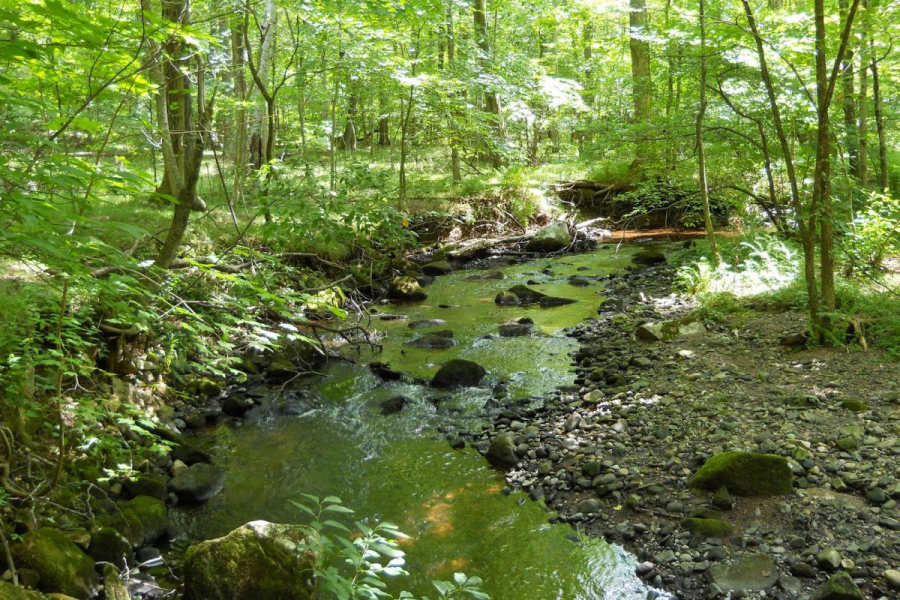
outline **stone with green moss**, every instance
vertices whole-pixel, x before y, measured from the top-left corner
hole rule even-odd
[[[0,581],[0,598],[7,600],[42,600],[43,596],[39,593],[34,591],[25,589],[6,582]]]
[[[421,288],[419,283],[415,278],[407,276],[398,276],[393,279],[390,284],[389,293],[390,298],[394,300],[405,301],[417,301],[424,300],[428,297]]]
[[[509,291],[504,290],[499,292],[495,298],[495,303],[501,306],[514,306],[519,304],[519,298],[513,293]]]
[[[164,501],[147,496],[138,496],[126,502],[120,502],[117,510],[111,513],[103,520],[103,524],[115,528],[136,548],[150,544],[161,538],[166,533],[168,526],[168,515]]]
[[[855,412],[859,412],[867,410],[868,408],[867,404],[863,401],[856,399],[848,399],[841,402],[842,408]]]
[[[34,569],[39,575],[39,589],[45,592],[59,592],[78,599],[90,598],[96,589],[96,579],[94,569],[94,561],[79,548],[61,531],[47,527],[24,534],[19,542],[12,544],[12,554],[17,567]]]
[[[815,592],[810,600],[863,600],[865,597],[847,572],[842,572],[833,576],[819,588]]]
[[[131,543],[117,530],[111,527],[101,527],[94,530],[91,537],[91,541],[88,553],[96,562],[107,562],[123,569],[133,563],[134,553]]]
[[[557,221],[544,227],[531,237],[526,246],[526,250],[530,252],[553,252],[564,249],[570,245],[572,240],[567,224],[561,221]]]
[[[264,521],[253,521],[220,538],[202,542],[189,547],[185,555],[185,600],[237,600],[251,598],[278,600],[303,600],[313,597],[315,579],[313,571],[319,559],[317,552],[318,542],[316,531],[304,526],[275,524]]]
[[[706,518],[688,518],[683,521],[683,526],[696,538],[706,539],[707,538],[724,538],[730,536],[733,530],[731,526],[726,522],[718,519]]]
[[[723,510],[730,510],[733,506],[733,499],[726,486],[721,486],[713,496],[712,503],[716,508]]]
[[[723,484],[732,493],[744,496],[763,496],[787,494],[792,490],[793,476],[786,459],[778,455],[732,451],[719,454],[709,459],[688,482],[691,487],[712,491],[718,490]]]

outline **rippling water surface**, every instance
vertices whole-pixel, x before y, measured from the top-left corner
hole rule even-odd
[[[450,394],[436,406],[430,400],[444,394],[419,385],[380,382],[364,365],[333,361],[322,378],[304,389],[318,397],[323,407],[299,417],[284,417],[215,430],[206,441],[227,473],[226,488],[205,506],[177,511],[179,526],[191,538],[218,537],[252,519],[301,523],[305,516],[289,503],[303,493],[338,496],[362,518],[393,521],[412,538],[404,546],[411,575],[392,582],[392,589],[433,596],[432,579],[450,579],[456,570],[483,578],[485,591],[496,599],[545,599],[644,598],[648,590],[633,576],[634,557],[600,540],[578,541],[570,526],[548,524],[546,510],[520,493],[503,494],[504,478],[472,450],[453,451],[435,428],[441,425],[478,430],[492,383],[507,381],[510,399],[538,397],[572,382],[569,353],[577,346],[560,332],[594,314],[601,299],[602,284],[576,288],[567,282],[571,274],[589,277],[610,273],[628,263],[630,252],[611,249],[499,268],[508,276],[503,280],[467,280],[484,271],[462,271],[439,278],[427,288],[428,301],[417,304],[379,307],[383,312],[408,314],[408,321],[372,321],[371,327],[387,333],[384,351],[376,357],[415,377],[429,377],[449,358],[467,358],[480,363],[489,371],[489,386]],[[495,306],[493,299],[498,291],[528,281],[540,292],[579,300],[574,304],[549,309]],[[448,350],[413,349],[401,344],[429,329],[411,330],[409,321],[437,318],[447,321],[437,329],[452,329],[459,344]],[[498,338],[497,324],[526,315],[535,320],[535,334],[526,337]],[[401,394],[415,400],[398,415],[381,416],[378,402]]]

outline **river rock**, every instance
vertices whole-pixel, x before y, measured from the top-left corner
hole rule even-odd
[[[495,436],[491,441],[487,454],[488,459],[499,466],[512,467],[516,466],[519,460],[515,452],[515,443],[511,434],[503,433]]]
[[[530,252],[553,252],[564,249],[573,242],[566,223],[558,221],[544,227],[531,237],[526,246],[526,250]]]
[[[439,276],[451,273],[453,269],[449,262],[445,261],[436,261],[427,264],[422,267],[423,273],[430,276]]]
[[[533,320],[527,317],[523,317],[500,325],[499,330],[500,337],[516,337],[528,335],[532,332],[533,326]]]
[[[785,458],[776,455],[744,452],[725,452],[709,459],[688,482],[691,487],[712,491],[717,491],[723,484],[731,493],[747,496],[761,496],[787,494],[792,490],[793,475]]]
[[[131,600],[131,595],[128,589],[121,579],[120,570],[112,564],[105,564],[103,567],[103,586],[104,600]]]
[[[530,288],[524,285],[515,285],[507,291],[517,297],[519,303],[524,304],[531,304],[539,302],[541,299],[546,297],[546,295]]]
[[[442,388],[465,387],[473,387],[479,384],[486,374],[485,369],[480,365],[474,362],[462,359],[453,359],[445,364],[434,376],[431,382],[431,387]]]
[[[416,279],[406,276],[399,276],[392,279],[389,289],[389,297],[394,300],[405,301],[418,301],[425,300],[427,296]]]
[[[726,522],[719,519],[711,518],[689,518],[684,520],[683,525],[695,538],[725,538],[732,534],[732,527]]]
[[[36,591],[28,590],[0,580],[0,598],[7,600],[42,600],[46,597]]]
[[[471,275],[465,278],[467,279],[465,280],[472,281],[501,280],[506,278],[506,276],[503,272],[499,271],[489,271],[483,274]]]
[[[134,562],[134,553],[131,543],[117,530],[111,527],[100,527],[92,532],[91,541],[88,553],[92,559],[98,562],[107,562],[123,569]]]
[[[218,467],[207,463],[199,463],[190,467],[171,479],[169,483],[169,490],[177,495],[180,501],[193,504],[199,504],[207,501],[221,491],[224,485],[225,479],[224,471]]]
[[[44,592],[65,594],[77,599],[86,599],[91,597],[97,588],[94,568],[94,561],[71,541],[62,531],[48,527],[44,527],[23,535],[20,540],[11,544],[11,551],[17,567],[35,570],[39,575],[39,589]]]
[[[221,538],[205,541],[189,547],[185,555],[184,600],[239,600],[249,598],[281,600],[304,600],[312,597],[315,590],[314,572],[318,559],[315,549],[318,544],[317,533],[311,528],[299,525],[274,524],[262,520],[250,522]]]
[[[829,547],[818,553],[816,557],[817,563],[820,568],[827,571],[835,571],[841,567],[842,558],[839,552],[833,547]]]
[[[454,347],[458,343],[453,339],[454,333],[450,330],[444,330],[442,331],[430,332],[415,339],[405,342],[404,345],[409,347],[429,349],[446,349]]]
[[[504,290],[504,291],[499,292],[495,298],[495,303],[501,306],[515,306],[520,304],[519,298],[513,293],[509,291]]]
[[[559,297],[545,296],[540,299],[539,304],[543,308],[547,308],[566,305],[576,303],[577,300]]]
[[[900,571],[891,569],[884,571],[883,576],[885,580],[889,587],[893,589],[900,590]]]
[[[167,484],[168,478],[166,475],[157,473],[140,474],[136,479],[126,479],[123,483],[123,487],[131,497],[143,495],[165,500],[167,493]]]
[[[240,417],[253,408],[254,404],[253,399],[236,395],[231,395],[226,398],[222,406],[223,412],[231,416]]]
[[[583,276],[574,275],[569,277],[568,281],[569,285],[577,287],[586,287],[590,285],[591,281],[587,278]]]
[[[442,319],[434,318],[436,319],[424,319],[412,321],[408,324],[408,328],[415,329],[433,327],[438,326],[445,325],[446,321]]]
[[[668,321],[646,322],[640,325],[635,331],[635,336],[640,340],[652,342],[670,340],[685,337],[694,337],[706,333],[706,329],[704,325],[695,319],[689,318]]]
[[[386,416],[398,413],[407,405],[413,403],[413,401],[407,397],[403,396],[396,396],[380,403],[380,410],[382,415]]]
[[[740,590],[747,592],[766,590],[774,586],[778,579],[778,571],[773,561],[767,554],[753,554],[744,557],[729,565],[715,565],[709,569],[710,581],[719,586],[723,592],[734,592]]]
[[[847,572],[842,572],[833,576],[814,592],[810,600],[864,600],[864,596]]]
[[[165,503],[160,499],[147,496],[138,496],[126,502],[119,502],[116,509],[101,520],[102,524],[115,528],[135,547],[139,547],[151,544],[165,535],[168,528],[168,516]]]
[[[666,263],[667,261],[665,254],[661,251],[653,249],[646,249],[639,252],[633,256],[632,261],[633,264],[644,266],[652,266]]]

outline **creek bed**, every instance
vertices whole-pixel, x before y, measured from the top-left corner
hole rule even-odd
[[[528,400],[535,405],[573,381],[569,355],[577,345],[561,331],[595,314],[603,284],[592,279],[625,267],[632,250],[606,249],[497,267],[506,279],[470,279],[487,271],[462,270],[439,278],[425,289],[429,297],[424,303],[378,306],[382,313],[407,315],[406,320],[382,321],[376,315],[370,326],[386,334],[383,352],[357,358],[357,363],[332,361],[322,377],[283,392],[313,395],[321,407],[299,416],[249,422],[208,432],[205,443],[227,474],[225,490],[202,507],[172,511],[180,533],[193,540],[220,536],[249,521],[302,522],[305,516],[290,503],[304,493],[339,496],[361,518],[392,521],[411,537],[404,545],[410,575],[390,582],[392,591],[434,596],[431,580],[449,580],[457,570],[483,578],[485,591],[496,599],[544,599],[645,598],[649,590],[634,576],[635,557],[599,539],[580,539],[569,525],[549,524],[545,510],[520,492],[504,493],[505,478],[472,449],[452,450],[439,430],[481,430],[486,404],[500,410],[505,402]],[[483,386],[447,393],[417,384],[381,381],[365,366],[368,359],[388,362],[392,368],[417,378],[428,378],[451,357],[476,361],[489,371]],[[499,291],[531,281],[529,287],[550,295],[574,299],[576,303],[552,308],[496,306],[493,299]],[[410,321],[440,319],[446,322],[431,329],[452,329],[457,346],[441,350],[414,348],[402,344],[431,330],[409,328]],[[534,319],[534,333],[520,337],[499,337],[496,330],[502,322],[525,316]],[[382,416],[379,403],[400,394],[414,401],[397,414]],[[574,275],[587,277],[591,285],[576,287],[567,281]],[[498,383],[506,389],[506,398],[495,399]]]

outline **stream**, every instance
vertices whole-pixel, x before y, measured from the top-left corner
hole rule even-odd
[[[302,523],[306,516],[290,503],[303,493],[338,496],[363,521],[391,520],[412,538],[403,545],[410,575],[389,581],[391,591],[434,597],[433,579],[450,580],[456,570],[483,578],[483,590],[496,599],[550,599],[645,598],[649,590],[634,574],[635,557],[599,539],[580,539],[569,525],[548,523],[548,512],[521,492],[505,493],[505,478],[473,449],[452,450],[441,431],[478,430],[488,416],[484,407],[518,401],[536,403],[573,383],[570,354],[577,344],[562,331],[596,314],[604,284],[593,279],[625,267],[633,250],[610,248],[584,254],[546,258],[514,265],[497,264],[506,279],[471,279],[488,271],[461,270],[439,278],[425,289],[429,299],[420,303],[377,306],[379,313],[407,315],[405,320],[381,321],[375,313],[369,328],[386,334],[383,352],[352,354],[356,362],[332,361],[322,376],[279,393],[312,395],[321,407],[299,416],[266,419],[215,428],[201,440],[226,472],[225,490],[203,506],[172,511],[180,531],[190,539],[219,537],[253,519]],[[397,371],[428,379],[450,358],[463,358],[480,363],[489,373],[481,387],[445,392],[421,385],[380,380],[365,364],[370,360],[384,361]],[[549,295],[575,299],[577,303],[551,308],[497,306],[493,299],[499,291],[531,281],[530,287]],[[451,329],[458,344],[453,348],[438,350],[407,347],[403,343],[428,331]],[[498,337],[498,324],[527,315],[535,321],[533,334],[520,337]],[[400,394],[414,401],[397,414],[382,416],[379,404]],[[438,318],[447,322],[432,328],[412,329],[410,322]],[[591,284],[580,288],[568,282],[573,274],[587,278]],[[494,387],[505,382],[507,398],[494,401]]]

